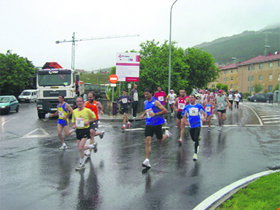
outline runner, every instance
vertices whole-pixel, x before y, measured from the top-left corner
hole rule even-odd
[[[218,117],[219,126],[218,130],[221,131],[222,129],[222,125],[224,120],[225,121],[226,119],[226,112],[227,104],[230,108],[231,105],[228,100],[226,96],[224,95],[223,94],[223,90],[219,90],[218,95],[216,98],[217,111]]]
[[[232,110],[234,97],[234,93],[233,95],[231,88],[228,95],[228,99],[231,105],[230,108],[231,112]]]
[[[239,104],[241,97],[241,96],[237,90],[234,95],[235,99],[234,100],[235,104],[235,108],[238,109],[239,109]]]
[[[174,90],[170,90],[170,92],[167,96],[166,103],[167,101],[169,105],[171,110],[171,115],[173,115],[173,109],[175,101],[175,100],[177,96],[174,92]]]
[[[167,113],[167,111],[165,107],[154,97],[152,96],[153,92],[150,88],[146,88],[144,92],[145,98],[148,99],[144,102],[145,108],[145,109],[144,113],[138,118],[142,119],[146,115],[145,139],[145,148],[146,158],[142,164],[142,166],[147,168],[151,168],[151,166],[149,160],[150,155],[151,151],[151,140],[153,136],[153,134],[155,134],[158,140],[162,142],[167,138],[172,136],[172,134],[167,130],[166,130],[164,135],[162,131],[162,126],[165,122],[165,121],[162,115]]]
[[[209,98],[208,96],[206,102],[205,100],[203,106],[207,114],[207,118],[206,120],[208,123],[208,132],[210,132],[211,126],[211,120],[213,113],[213,109],[215,108],[215,104],[211,101],[211,97],[209,94]]]
[[[121,96],[117,99],[117,103],[120,103],[121,105],[121,114],[123,114],[123,124],[122,129],[123,131],[126,127],[126,122],[127,124],[127,128],[131,127],[130,126],[130,122],[128,120],[127,114],[128,112],[129,104],[131,101],[131,100],[130,96],[127,95],[127,91],[125,90],[123,90],[123,95]]]
[[[189,97],[189,99],[190,103],[184,108],[182,113],[183,119],[181,124],[186,125],[184,124],[190,125],[190,129],[189,130],[192,140],[195,142],[194,147],[194,152],[193,159],[195,162],[198,158],[199,143],[199,139],[201,127],[201,119],[199,114],[201,111],[204,112],[204,117],[203,121],[206,121],[207,115],[204,109],[201,104],[196,103],[196,100],[195,95],[191,94]],[[181,140],[183,137],[182,132],[181,134]]]
[[[164,107],[165,105],[166,97],[166,93],[163,91],[162,90],[161,86],[159,86],[157,87],[158,91],[158,92],[155,93],[154,96],[159,102],[160,100],[160,102]]]
[[[64,130],[64,134],[66,137],[70,135],[71,135],[74,130],[73,129],[69,130],[69,122],[68,118],[72,113],[73,111],[71,107],[68,103],[64,102],[64,96],[60,95],[58,98],[59,103],[57,106],[57,110],[54,114],[50,114],[49,117],[53,117],[58,116],[57,126],[57,130],[58,136],[62,144],[62,146],[58,148],[61,150],[65,150],[68,148],[64,141],[63,135],[62,134],[62,130]]]
[[[79,165],[76,169],[77,170],[81,170],[85,168],[85,165],[84,150],[89,149],[93,149],[94,145],[91,144],[86,146],[85,145],[87,139],[90,138],[90,123],[96,121],[96,117],[94,113],[89,109],[84,107],[83,97],[77,97],[76,102],[77,108],[73,111],[72,120],[73,126],[72,124],[73,129],[76,129],[77,143],[80,154],[80,158]]]
[[[91,136],[89,145],[90,144],[92,144],[95,146],[94,149],[95,153],[97,150],[97,144],[94,139],[95,136],[99,136],[102,139],[104,135],[105,132],[103,131],[99,132],[97,131],[98,127],[99,118],[98,113],[100,109],[100,114],[103,115],[103,108],[100,102],[95,100],[95,95],[92,91],[88,93],[88,100],[84,106],[94,112],[96,117],[96,121],[90,123],[90,136]],[[90,156],[92,149],[88,150],[86,150],[85,153],[86,156]]]

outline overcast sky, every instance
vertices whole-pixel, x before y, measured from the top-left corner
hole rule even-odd
[[[141,36],[115,39],[108,39],[77,42],[76,47],[76,69],[84,69],[89,71],[101,68],[114,66],[116,61],[116,53],[134,49],[139,51],[139,43],[154,39],[161,42],[169,39],[169,16],[170,8],[174,0],[78,0],[0,0],[0,23],[1,27],[0,38],[0,53],[5,53],[9,50],[32,61],[35,66],[41,66],[48,61],[56,61],[65,68],[71,68],[71,43],[54,44],[56,40],[71,40],[72,33],[76,32],[76,39],[82,39],[133,34],[138,34]],[[185,48],[226,36],[230,36],[248,30],[259,30],[267,26],[280,23],[280,0],[178,0],[173,9],[172,40],[177,42],[178,46]]]

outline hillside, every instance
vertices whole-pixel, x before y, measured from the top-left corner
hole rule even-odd
[[[215,58],[217,63],[222,64],[227,64],[233,62],[232,57],[236,57],[238,61],[244,61],[256,56],[260,55],[264,55],[265,51],[265,45],[271,46],[267,49],[267,53],[273,53],[280,50],[280,25],[271,28],[267,28],[259,31],[244,31],[243,33],[227,37],[220,38],[213,41],[194,46],[195,48],[199,48],[203,49],[212,54]]]

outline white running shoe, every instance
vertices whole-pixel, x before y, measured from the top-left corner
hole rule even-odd
[[[85,169],[85,165],[83,164],[81,164],[74,170],[79,171]]]
[[[151,168],[151,166],[149,162],[149,159],[145,159],[143,163],[142,162],[142,166],[147,168]]]
[[[90,157],[91,152],[89,151],[91,150],[85,150],[84,153],[85,156]]]
[[[167,130],[165,130],[165,134],[169,137],[173,136],[172,135],[172,133]]]
[[[195,162],[198,158],[197,154],[195,153],[194,152],[193,159]]]
[[[178,140],[179,146],[182,146],[182,139],[180,139]]]
[[[67,145],[61,145],[63,146],[59,147],[59,150],[64,150],[68,149]]]
[[[101,131],[100,136],[99,134],[100,139],[103,139],[105,132],[106,131]]]

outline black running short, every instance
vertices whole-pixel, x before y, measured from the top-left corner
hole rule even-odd
[[[81,129],[76,129],[76,136],[78,140],[80,140],[84,138],[90,138],[90,126],[89,128]]]
[[[178,111],[176,116],[177,118],[177,119],[181,120],[182,118],[182,112],[180,112]]]
[[[222,114],[226,113],[226,110],[217,110],[217,112],[221,112]]]
[[[121,114],[128,113],[128,108],[126,106],[125,108],[121,108],[120,114],[121,112]]]
[[[230,104],[232,105],[233,104],[233,100],[229,100]]]
[[[92,129],[96,131],[98,128],[98,120],[95,121],[90,123],[90,129]]]
[[[149,136],[153,137],[153,134],[155,134],[157,138],[158,139],[162,139],[163,137],[162,125],[146,125],[145,130],[145,137]]]

